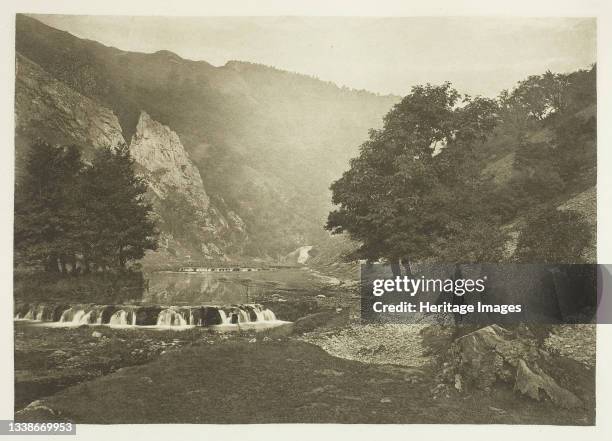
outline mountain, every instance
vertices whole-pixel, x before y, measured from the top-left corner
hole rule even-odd
[[[371,128],[382,125],[382,117],[400,98],[344,88],[311,77],[256,64],[232,61],[218,68],[204,61],[186,60],[171,52],[162,50],[152,54],[127,52],[57,30],[25,15],[18,15],[16,21],[16,168],[18,177],[23,156],[35,138],[40,137],[54,143],[81,145],[85,156],[104,145],[128,144],[142,174],[147,181],[163,235],[161,255],[178,259],[229,259],[276,258],[298,247],[326,240],[322,226],[330,206],[328,189],[331,182],[340,176]]]

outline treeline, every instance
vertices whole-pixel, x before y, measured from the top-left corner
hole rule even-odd
[[[135,174],[134,161],[125,145],[114,148],[105,148],[96,150],[90,163],[83,161],[79,147],[73,146],[54,146],[40,139],[32,145],[26,160],[24,174],[16,184],[14,238],[16,264],[44,267],[49,272],[76,273],[81,272],[115,270],[124,271],[130,262],[142,258],[146,250],[154,250],[157,246],[157,233],[152,216],[152,206],[145,200],[146,184]]]
[[[381,258],[392,262],[430,259],[459,262],[495,262],[508,260],[509,223],[516,222],[521,225],[517,248],[511,260],[523,262],[582,262],[584,251],[592,239],[588,221],[577,211],[558,211],[557,206],[569,196],[594,186],[596,178],[596,71],[594,67],[569,74],[546,74],[527,78],[511,91],[503,91],[497,99],[463,96],[449,84],[417,86],[385,116],[383,129],[371,131],[369,139],[361,146],[359,156],[351,160],[350,167],[331,187],[336,208],[328,217],[327,229],[334,233],[346,233],[362,245],[351,257],[374,261]],[[494,161],[511,155],[508,178],[499,182],[484,170]]]

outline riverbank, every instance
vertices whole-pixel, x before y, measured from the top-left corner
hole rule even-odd
[[[582,411],[551,410],[547,405],[516,399],[511,390],[502,388],[490,393],[476,393],[457,399],[436,399],[431,393],[431,373],[424,369],[398,366],[369,364],[333,357],[314,345],[287,338],[262,338],[253,339],[236,338],[217,345],[198,342],[173,352],[162,354],[156,360],[146,364],[122,369],[106,376],[72,387],[33,405],[16,415],[18,421],[68,420],[73,422],[94,424],[149,423],[455,423],[589,424],[591,419]]]
[[[332,283],[306,269],[298,274],[308,276],[295,281],[295,273],[279,271],[279,280],[265,282],[267,288],[258,299],[281,319],[292,323],[264,331],[220,332],[202,327],[178,330],[135,327],[121,328],[91,325],[64,328],[15,322],[16,419],[22,421],[68,420],[79,423],[268,423],[276,422],[333,423],[455,423],[550,424],[591,425],[594,421],[594,406],[568,410],[556,408],[548,401],[540,402],[518,395],[508,384],[499,384],[491,390],[458,391],[440,375],[444,368],[440,355],[446,353],[454,338],[453,328],[438,327],[435,332],[428,332],[425,326],[359,325],[359,300],[353,286]],[[550,345],[564,350],[575,343],[566,334],[555,334]],[[594,344],[594,336],[588,335],[584,344]]]
[[[175,350],[195,341],[210,343],[218,342],[221,337],[209,332],[195,329],[158,332],[151,330],[128,329],[85,326],[60,328],[36,325],[25,322],[15,322],[14,340],[15,344],[15,411],[20,410],[34,400],[51,395],[69,387],[114,372],[121,368],[146,363],[156,358],[162,353]]]

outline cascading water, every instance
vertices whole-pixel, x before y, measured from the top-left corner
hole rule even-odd
[[[245,323],[250,322],[250,318],[248,313],[246,311],[239,309],[238,311],[239,323]]]
[[[262,311],[262,312],[264,319],[264,321],[275,321],[277,320],[275,315],[274,312],[268,309],[266,309]]]
[[[36,318],[35,319],[39,321],[42,321],[44,317],[45,309],[44,305],[40,305],[36,314]]]
[[[121,309],[113,314],[109,320],[109,324],[114,325],[129,325],[136,326],[136,316],[133,311],[128,311]]]
[[[188,325],[188,324],[184,317],[178,311],[171,309],[163,309],[159,314],[157,322],[157,326],[184,326]]]
[[[260,305],[255,304],[253,305],[247,305],[251,307],[257,318],[256,321],[260,322],[265,321],[275,321],[277,320],[275,314],[270,310],[266,308],[265,309]]]
[[[111,305],[56,305],[42,304],[30,305],[26,304],[15,308],[15,320],[21,320],[45,322],[55,322],[67,326],[94,325],[129,326],[137,326],[138,315],[138,326],[159,327],[170,327],[231,325],[260,327],[265,326],[272,326],[276,323],[282,323],[277,320],[274,313],[258,304],[232,305],[227,307],[207,306],[162,307],[154,306],[137,306],[119,307]]]
[[[229,319],[224,310],[219,309],[218,311],[221,319],[221,324],[227,324],[229,323]]]

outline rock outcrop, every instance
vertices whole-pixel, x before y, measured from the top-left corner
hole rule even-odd
[[[193,206],[203,212],[209,207],[209,201],[199,171],[191,161],[180,140],[178,135],[168,127],[152,119],[146,112],[142,111],[134,134],[130,143],[130,151],[137,163],[145,169],[147,181],[155,193],[163,200],[171,189],[181,192]]]
[[[577,396],[578,391],[569,390],[578,383],[576,379],[567,381],[570,377],[580,377],[587,378],[593,375],[586,366],[556,357],[539,347],[530,330],[526,328],[519,328],[515,333],[496,325],[490,325],[459,337],[451,344],[442,373],[443,381],[459,392],[474,390],[490,391],[496,383],[505,383],[512,386],[517,393],[538,401],[549,401],[557,406],[565,408],[574,408],[583,406],[583,400]]]
[[[86,147],[100,148],[106,146],[115,146],[125,142],[119,122],[115,114],[109,109],[75,91],[60,81],[56,80],[38,65],[17,53],[16,66],[15,114],[16,137],[23,136],[30,138],[44,135],[49,142],[70,142]]]
[[[160,254],[171,249],[174,254],[164,258],[192,256],[194,250],[209,258],[223,258],[228,245],[238,249],[246,237],[246,225],[239,215],[225,206],[221,197],[216,207],[211,205],[199,171],[184,148],[178,135],[169,127],[157,122],[142,110],[130,143],[130,149],[137,166],[137,172],[147,181],[154,207],[160,219],[174,218],[175,222],[183,227],[183,220],[173,213],[162,203],[170,198],[180,197],[185,199],[193,213],[190,220],[188,241],[171,231],[166,231],[161,221],[162,236]],[[113,147],[125,143],[121,125],[115,113],[95,100],[85,96],[51,75],[41,67],[24,56],[17,53],[15,104],[16,144],[16,168],[18,176],[26,154],[35,139],[41,138],[53,144],[74,144],[81,147],[84,159],[89,161],[95,149]]]

